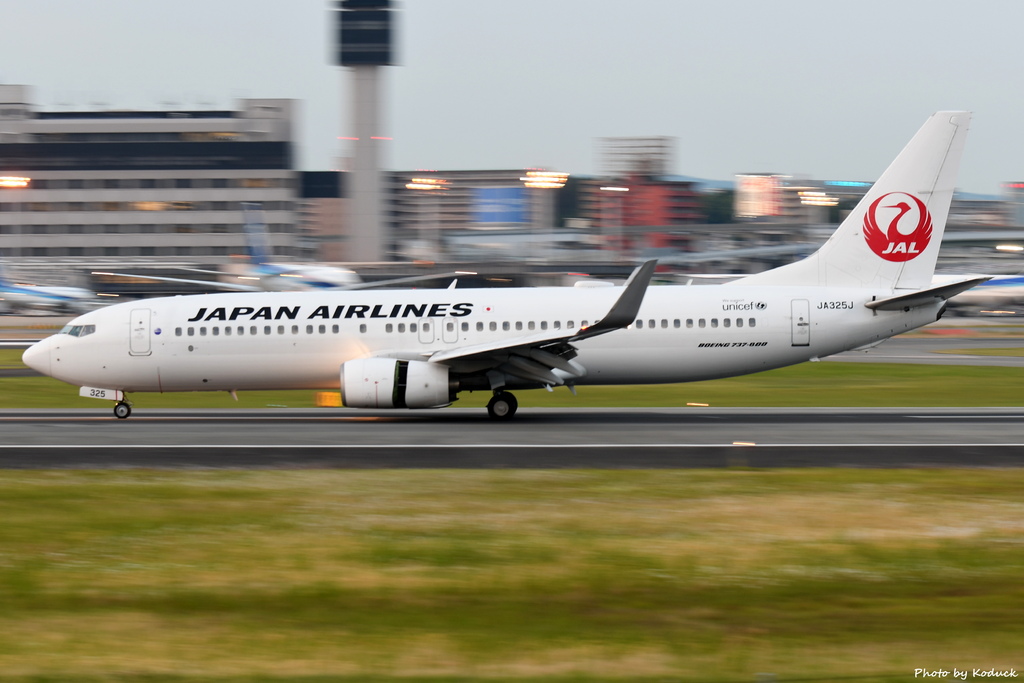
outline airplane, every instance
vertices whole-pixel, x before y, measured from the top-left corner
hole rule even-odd
[[[642,263],[622,286],[596,287],[228,293],[175,297],[120,304],[82,315],[24,352],[23,361],[35,370],[81,388],[80,395],[115,401],[114,416],[124,419],[131,414],[130,392],[227,391],[266,389],[340,390],[345,407],[370,409],[439,408],[453,404],[461,391],[492,392],[486,411],[492,419],[509,419],[519,404],[512,390],[597,385],[674,383],[734,376],[787,366],[870,345],[938,320],[950,297],[988,279],[970,276],[935,284],[931,283],[971,114],[946,111],[932,115],[826,243],[806,259],[714,287],[648,286],[657,261]]]
[[[10,278],[5,264],[0,261],[0,305],[13,312],[22,311],[47,311],[69,313],[81,313],[97,307],[96,294],[89,289],[77,287],[59,286],[40,286],[17,283]]]
[[[1024,303],[1024,275],[995,275],[990,280],[956,296],[951,302],[961,313],[987,308],[995,308],[1003,310],[979,311],[983,313],[993,313],[1010,314],[1018,312],[1021,304]]]
[[[243,224],[248,262],[237,277],[246,282],[233,282],[202,280],[128,273],[93,271],[93,275],[120,277],[166,282],[200,285],[210,289],[247,292],[268,291],[296,291],[334,289],[346,290],[374,288],[457,276],[463,274],[475,275],[476,273],[459,271],[397,278],[373,282],[364,282],[354,270],[320,264],[285,264],[271,263],[266,226],[261,217],[261,209],[258,203],[242,202],[244,220]],[[181,268],[185,271],[223,276],[224,272],[194,268]]]

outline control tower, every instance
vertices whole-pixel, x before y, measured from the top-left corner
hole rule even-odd
[[[392,46],[393,20],[390,0],[340,0],[336,14],[338,40],[337,65],[353,69],[353,87],[351,92],[353,129],[350,134],[353,146],[348,197],[348,223],[350,234],[347,251],[350,261],[385,261],[388,238],[387,226],[383,218],[383,190],[380,147],[383,143],[381,112],[381,67],[393,64]]]

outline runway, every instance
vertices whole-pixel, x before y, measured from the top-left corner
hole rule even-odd
[[[125,422],[114,419],[107,410],[0,410],[4,443],[0,445],[0,468],[316,468],[622,468],[775,467],[1024,467],[1023,409],[719,409],[697,408],[643,409],[526,409],[509,422],[493,422],[477,409],[448,409],[436,411],[372,412],[339,409],[231,411],[140,410]]]

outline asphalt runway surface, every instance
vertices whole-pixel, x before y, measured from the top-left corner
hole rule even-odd
[[[116,420],[108,410],[0,410],[0,468],[543,468],[846,467],[1024,467],[1024,409],[751,409],[669,408],[595,409],[522,409],[510,422],[490,421],[482,409],[447,409],[431,411],[360,411],[341,409],[204,410],[137,410],[129,420]]]
[[[1024,467],[1024,409],[664,409],[522,409],[512,422],[491,422],[482,409],[371,412],[340,409],[195,411],[138,409],[129,420],[117,421],[108,408],[92,410],[0,410],[0,468],[101,468],[126,467],[193,468],[649,468],[726,467]],[[823,360],[838,362],[905,363],[1024,367],[1024,358],[947,353],[959,349],[1010,348],[1022,345],[1019,338],[907,338],[896,338],[867,351],[847,352]],[[29,369],[5,369],[0,377],[35,375]]]

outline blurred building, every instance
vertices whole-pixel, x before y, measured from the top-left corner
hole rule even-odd
[[[507,241],[506,257],[510,259],[537,259],[545,257],[539,235],[549,233],[557,226],[556,209],[557,191],[564,186],[569,174],[538,169],[496,169],[498,170],[424,171],[393,172],[387,175],[388,189],[388,218],[391,230],[390,258],[441,261],[455,257],[449,237],[459,234],[458,252],[464,256],[473,252],[473,235],[492,252],[496,233],[512,231],[535,236],[533,239],[516,239]]]
[[[1024,182],[1007,182],[1002,185],[1003,197],[1007,206],[1006,210],[1007,220],[1011,225],[1024,227]]]
[[[150,111],[41,111],[34,107],[28,86],[0,85],[0,176],[23,180],[0,182],[0,256],[19,257],[19,263],[58,267],[67,263],[97,264],[112,260],[145,263],[227,263],[233,255],[245,254],[240,202],[261,202],[273,254],[287,258],[297,253],[294,202],[297,192],[293,158],[294,101],[283,99],[244,99],[234,111],[180,110]]]
[[[872,186],[871,182],[843,180],[817,180],[774,174],[741,174],[736,176],[735,213],[737,219],[762,223],[780,223],[813,226],[830,226],[838,224]],[[982,225],[992,227],[1005,227],[1024,224],[1013,220],[1012,200],[956,193],[949,212],[948,224],[960,226]],[[1024,184],[1019,198],[1024,202]],[[1024,220],[1024,209],[1019,217]]]
[[[347,222],[346,200],[343,186],[349,174],[335,171],[300,173],[301,196],[296,205],[297,233],[296,248],[303,260],[327,262],[342,262],[351,261],[345,229]]]

